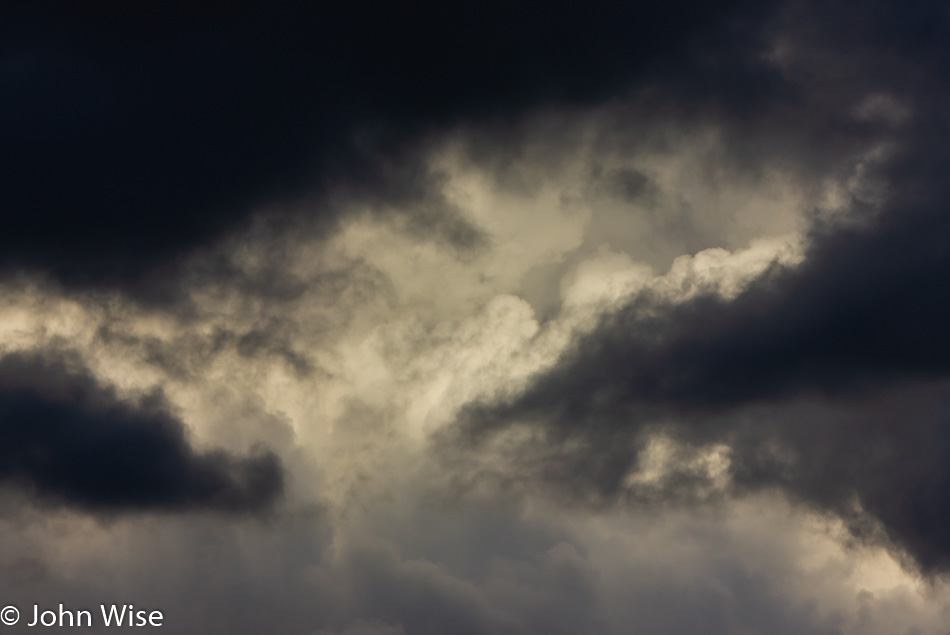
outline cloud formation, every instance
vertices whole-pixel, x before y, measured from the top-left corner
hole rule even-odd
[[[947,154],[932,141],[935,131],[947,129],[945,86],[927,83],[906,88],[918,111],[884,153],[859,167],[873,185],[852,192],[841,215],[812,221],[800,264],[771,266],[733,297],[714,291],[674,300],[647,289],[605,315],[594,332],[578,340],[555,366],[535,379],[524,392],[502,403],[474,404],[463,419],[468,440],[521,424],[541,429],[544,441],[531,441],[526,455],[540,461],[539,473],[569,489],[587,487],[597,496],[613,498],[625,495],[629,478],[643,458],[649,433],[664,431],[690,446],[727,444],[730,475],[739,488],[774,488],[850,520],[856,535],[892,542],[927,573],[944,572],[950,567],[950,545],[944,534],[948,472],[941,457],[946,453],[947,424],[943,394],[948,371],[950,304],[941,292],[950,282],[945,173]],[[896,24],[891,33],[901,66],[925,59],[915,70],[929,78],[932,50],[921,50]],[[871,98],[859,108],[862,118],[873,115],[892,123],[903,118],[899,108],[886,100]],[[705,486],[704,479],[686,469],[671,486],[676,491]],[[847,63],[860,68],[867,61],[860,57]]]
[[[948,369],[948,171],[950,23],[943,3],[852,2],[460,3],[65,3],[50,0],[0,7],[0,200],[0,523],[0,597],[21,607],[125,602],[162,608],[170,632],[350,635],[625,633],[941,634],[950,628]]]
[[[93,377],[81,369],[70,369],[64,361],[12,354],[0,358],[0,483],[23,490],[43,504],[63,505],[102,514],[138,512],[216,511],[245,513],[265,511],[272,507],[282,492],[284,475],[278,458],[269,452],[242,459],[222,451],[200,452],[190,447],[184,425],[167,411],[160,395],[149,395],[136,404],[122,403],[111,389],[98,385]]]
[[[59,2],[11,3],[4,8],[2,62],[3,146],[0,168],[9,177],[2,204],[12,224],[0,243],[5,271],[26,267],[81,286],[110,284],[142,289],[133,282],[220,235],[260,208],[283,208],[307,195],[315,197],[306,215],[333,219],[337,211],[326,194],[389,199],[424,197],[426,183],[418,183],[411,137],[457,123],[506,116],[543,105],[593,103],[641,78],[663,82],[673,72],[685,91],[701,87],[690,79],[728,73],[748,91],[756,92],[764,66],[749,66],[749,50],[760,45],[751,24],[762,18],[739,1],[718,6],[685,1],[661,5],[621,6],[607,2],[578,11],[568,6],[499,3],[453,4],[426,2],[402,6],[365,2],[331,4],[242,2],[231,5],[147,2],[132,8],[109,4],[82,7]],[[715,62],[705,54],[711,45],[719,52]]]

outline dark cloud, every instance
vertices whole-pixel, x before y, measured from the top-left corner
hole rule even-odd
[[[6,3],[0,21],[0,78],[4,228],[0,242],[4,269],[44,270],[69,283],[125,283],[217,236],[258,207],[280,208],[305,195],[321,196],[331,187],[390,198],[415,191],[413,169],[390,170],[393,161],[408,166],[417,158],[404,151],[411,137],[459,121],[506,117],[543,104],[594,103],[626,89],[636,79],[689,87],[690,93],[723,95],[746,108],[757,102],[749,95],[770,95],[767,65],[750,62],[763,42],[753,27],[767,11],[750,11],[739,2],[707,3],[686,0],[672,3],[627,4],[473,3],[169,3]],[[449,210],[445,236],[463,246],[474,244],[471,228],[460,226]],[[741,88],[715,85],[725,73]],[[318,204],[319,213],[331,215],[332,205]]]
[[[801,577],[806,550],[782,522],[740,517],[744,533],[681,517],[652,526],[641,513],[615,532],[603,516],[581,519],[541,502],[495,509],[470,503],[542,484],[587,504],[702,505],[751,494],[772,506],[770,491],[843,519],[856,540],[887,544],[926,574],[950,571],[950,295],[950,200],[948,12],[942,1],[798,2],[536,3],[56,2],[43,0],[0,7],[0,278],[44,271],[67,290],[112,287],[154,300],[144,308],[93,294],[84,299],[103,311],[89,355],[134,360],[222,406],[207,424],[215,437],[239,449],[261,437],[277,441],[284,463],[267,451],[244,456],[192,447],[185,424],[158,395],[124,400],[71,357],[0,356],[0,487],[37,504],[43,521],[13,528],[4,550],[5,596],[47,603],[55,590],[95,604],[116,593],[138,603],[163,598],[172,631],[325,633],[845,632],[851,618],[835,612],[854,582],[847,560]],[[381,389],[367,404],[307,408],[330,344],[404,330],[362,328],[399,295],[385,273],[360,262],[322,273],[303,273],[285,237],[308,239],[331,230],[342,208],[373,209],[400,231],[474,255],[491,241],[440,193],[445,183],[424,161],[451,128],[461,154],[504,188],[542,187],[548,166],[577,158],[563,139],[593,131],[589,200],[675,210],[653,223],[657,234],[677,235],[662,257],[714,245],[719,233],[693,226],[703,210],[681,206],[649,170],[613,167],[612,159],[649,155],[667,142],[719,135],[710,170],[745,185],[776,168],[809,194],[859,173],[847,215],[813,223],[802,265],[772,267],[732,299],[705,292],[683,304],[644,294],[615,311],[524,391],[505,402],[471,404],[438,456],[452,464],[425,481],[439,490],[457,474],[485,489],[453,490],[424,512],[402,499],[422,458],[407,458],[395,426],[420,392]],[[289,426],[241,381],[227,387],[213,363],[266,383],[269,407],[278,385],[254,370],[273,362],[291,369],[305,400],[290,407],[314,448],[296,447]],[[267,512],[282,495],[286,469],[327,497],[334,509],[296,522],[289,513],[267,526],[216,514],[178,515],[170,511]],[[645,483],[627,477],[647,465],[654,433],[674,439],[669,471]],[[134,323],[184,289],[196,299],[176,305],[157,336]],[[729,448],[726,487],[696,460],[710,444]],[[557,297],[566,262],[539,265],[539,295]],[[359,390],[362,358],[344,358],[334,390]],[[225,236],[240,229],[258,251],[246,270]],[[47,514],[60,507],[122,520],[83,531],[73,515]],[[604,551],[592,556],[559,519]],[[377,369],[402,387],[406,368]],[[325,475],[319,451],[333,460]]]
[[[195,381],[220,354],[233,351],[246,360],[268,358],[282,361],[286,367],[299,377],[309,376],[316,368],[312,360],[293,346],[288,335],[292,327],[277,319],[271,319],[257,328],[252,328],[240,333],[221,327],[216,328],[210,335],[201,336],[190,333],[168,340],[153,336],[136,336],[123,331],[119,325],[107,324],[99,328],[97,334],[102,346],[120,347],[131,351],[147,364],[159,368],[170,378],[182,381]]]
[[[928,574],[946,574],[950,569],[950,544],[945,529],[950,519],[950,474],[945,458],[950,450],[950,384],[946,381],[922,385],[879,388],[845,399],[799,399],[785,404],[754,407],[730,417],[726,440],[733,447],[731,471],[738,492],[774,488],[788,493],[791,497],[840,516],[858,541],[890,545],[904,564]]]
[[[190,446],[184,424],[169,413],[160,396],[149,396],[134,404],[121,401],[111,389],[99,385],[88,373],[65,361],[11,354],[0,359],[0,483],[23,491],[38,503],[65,506],[96,513],[169,512],[206,510],[243,513],[265,511],[273,506],[283,490],[283,469],[275,455],[265,452],[242,458],[222,451],[198,452]]]
[[[556,483],[561,490],[607,502],[632,494],[624,479],[639,465],[648,433],[661,431],[692,447],[723,442],[731,447],[731,475],[738,490],[776,487],[797,499],[844,517],[857,537],[891,542],[925,572],[950,571],[950,542],[947,538],[950,434],[947,381],[950,371],[950,224],[950,189],[946,184],[950,156],[941,140],[950,130],[946,107],[950,87],[937,81],[936,68],[947,52],[933,43],[936,32],[947,34],[949,23],[929,6],[920,10],[937,22],[924,21],[916,12],[861,22],[854,56],[822,41],[831,75],[852,70],[840,93],[870,93],[870,86],[891,88],[914,105],[914,120],[889,140],[890,155],[864,165],[864,177],[875,187],[854,193],[845,217],[813,223],[802,265],[770,267],[734,299],[707,292],[681,304],[642,294],[607,317],[524,392],[506,403],[472,405],[463,418],[466,443],[483,442],[495,433],[518,425],[540,430],[510,457],[515,473]],[[634,499],[691,500],[709,481],[685,468],[673,472],[664,492],[633,492]],[[825,100],[824,121],[832,121],[848,100]],[[798,52],[814,56],[820,45],[804,37]],[[877,56],[883,70],[876,77],[866,65]],[[872,53],[869,42],[889,44],[885,54]],[[900,68],[913,70],[913,78],[893,72]],[[837,152],[832,138],[827,151]]]
[[[850,517],[868,513],[882,524],[887,536],[909,552],[925,570],[950,569],[950,545],[946,533],[950,472],[944,459],[950,448],[950,421],[945,380],[950,372],[950,300],[943,290],[950,287],[950,225],[943,201],[950,200],[942,187],[924,198],[899,197],[882,216],[864,224],[818,230],[801,266],[771,268],[733,300],[706,294],[681,304],[668,305],[645,295],[620,309],[512,402],[470,408],[467,431],[474,439],[516,423],[539,424],[547,433],[530,451],[545,478],[612,497],[622,492],[625,477],[636,465],[644,432],[663,429],[692,444],[727,442],[732,444],[733,476],[745,487],[779,486],[795,496]],[[796,405],[802,398],[825,405],[802,409]],[[910,387],[938,385],[928,393]]]
[[[734,300],[708,293],[685,303],[666,306],[660,301],[645,295],[606,318],[596,334],[580,343],[561,367],[555,369],[518,401],[522,408],[545,407],[549,394],[561,394],[556,406],[564,422],[587,411],[616,417],[628,403],[648,403],[684,411],[719,408],[813,391],[836,393],[903,379],[937,378],[950,371],[950,337],[945,327],[950,316],[950,301],[940,290],[950,285],[950,248],[945,237],[950,229],[950,218],[941,207],[915,209],[900,203],[898,209],[868,226],[833,229],[816,238],[801,267],[773,266]]]

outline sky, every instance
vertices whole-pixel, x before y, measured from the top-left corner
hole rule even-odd
[[[380,2],[16,0],[0,5],[0,606],[17,607],[23,632],[37,609],[91,610],[96,633],[113,631],[99,620],[99,605],[162,611],[161,633],[247,635],[946,635],[950,628],[950,7],[931,0],[776,0],[712,2]]]

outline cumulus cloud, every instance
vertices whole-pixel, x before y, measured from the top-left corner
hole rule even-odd
[[[944,129],[946,118],[935,110],[910,125],[890,152],[878,151],[852,165],[855,174],[846,210],[828,218],[814,217],[799,258],[770,264],[727,294],[714,289],[670,297],[645,284],[607,312],[595,330],[575,341],[552,368],[536,377],[525,390],[511,399],[473,403],[462,417],[463,443],[484,443],[496,433],[524,439],[522,453],[513,450],[513,473],[526,476],[519,463],[530,461],[536,475],[582,495],[609,500],[628,495],[629,478],[643,461],[651,433],[668,433],[689,446],[725,444],[729,449],[728,471],[741,488],[776,487],[805,502],[847,518],[856,536],[891,543],[926,573],[946,572],[950,547],[940,531],[947,473],[941,462],[946,434],[942,400],[947,369],[946,324],[950,307],[938,291],[948,284],[945,202],[948,194],[941,174],[947,159],[928,138],[934,129]],[[939,108],[946,91],[928,84],[913,94],[920,109]],[[706,487],[708,479],[685,467],[672,482],[675,490]],[[921,52],[905,41],[905,67]],[[918,72],[926,73],[932,60],[926,53]],[[847,60],[860,67],[867,60]]]
[[[305,6],[295,2],[74,7],[58,3],[7,3],[0,11],[0,166],[9,183],[0,196],[7,224],[0,237],[0,574],[0,595],[21,607],[123,602],[163,609],[170,632],[351,635],[604,633],[942,633],[948,628],[947,401],[948,250],[946,242],[947,22],[943,6],[878,1],[863,5],[804,2],[543,6],[524,3]]]

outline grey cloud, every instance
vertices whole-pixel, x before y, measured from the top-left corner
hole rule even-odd
[[[198,450],[189,442],[186,424],[159,395],[123,399],[74,360],[41,355],[0,358],[0,484],[34,506],[4,516],[0,591],[17,602],[69,599],[163,604],[171,633],[297,633],[335,635],[654,633],[849,633],[911,629],[915,611],[878,597],[857,624],[849,610],[847,563],[824,568],[829,580],[801,573],[794,553],[754,554],[743,532],[734,544],[690,520],[655,530],[630,519],[617,532],[590,529],[619,506],[701,513],[770,493],[844,519],[857,544],[886,544],[925,574],[950,570],[948,434],[950,279],[947,161],[949,49],[945,3],[688,2],[663,5],[490,3],[263,8],[263,4],[110,7],[4,6],[0,50],[1,165],[10,182],[2,201],[10,222],[0,238],[2,276],[47,274],[64,286],[49,292],[94,303],[103,287],[138,299],[135,310],[110,312],[85,353],[108,362],[111,355],[161,375],[189,405],[229,404],[201,420],[232,449],[262,436],[276,440],[282,455]],[[445,183],[426,161],[446,134],[495,185],[531,195],[590,131],[591,170],[583,203],[615,205],[617,226],[595,219],[577,252],[533,270],[534,303],[556,314],[559,280],[601,237],[634,258],[661,264],[679,254],[753,237],[755,231],[709,231],[719,214],[678,196],[622,161],[714,134],[720,139],[703,161],[719,182],[757,183],[778,169],[808,196],[860,172],[846,215],[829,224],[815,220],[801,266],[774,266],[733,299],[705,295],[677,305],[646,294],[614,312],[512,401],[472,404],[429,457],[407,455],[387,383],[371,406],[342,400],[292,421],[305,443],[329,443],[307,455],[274,405],[284,394],[268,385],[267,403],[241,380],[223,390],[204,375],[219,361],[232,378],[283,365],[299,394],[352,390],[322,383],[319,354],[346,335],[350,345],[391,317],[395,294],[386,273],[357,262],[307,278],[290,253],[302,245],[319,256],[345,211],[368,209],[372,221],[475,262],[494,245],[442,192]],[[273,510],[291,480],[302,485],[289,504],[321,498],[320,453],[345,456],[340,472],[354,473],[352,498],[327,511],[282,510],[265,525],[240,516]],[[654,433],[676,440],[671,469],[657,481],[630,484],[626,477],[645,466]],[[727,446],[729,484],[724,489],[692,460],[712,443]],[[598,555],[556,519],[587,520]],[[404,477],[427,459],[442,461],[425,486]],[[782,547],[784,525],[762,529],[766,550]],[[410,499],[449,483],[431,508]],[[262,265],[245,267],[233,255],[246,247]],[[422,315],[421,348],[438,316]],[[164,321],[159,332],[137,317],[155,313]],[[635,239],[634,214],[653,214]],[[504,506],[472,502],[486,490]],[[893,629],[874,624],[894,612]]]
[[[950,90],[936,70],[948,54],[936,37],[947,32],[947,21],[924,21],[932,6],[890,18],[866,15],[847,35],[847,50],[823,29],[843,18],[831,8],[812,30],[796,10],[788,9],[790,74],[799,77],[806,66],[815,74],[797,88],[809,101],[798,105],[811,124],[790,126],[801,138],[773,127],[792,112],[783,107],[730,138],[731,147],[763,159],[786,152],[792,161],[826,152],[817,164],[849,164],[853,138],[889,143],[889,154],[863,166],[869,189],[854,191],[845,214],[832,221],[813,220],[802,264],[794,266],[773,265],[733,299],[707,293],[678,304],[645,293],[605,317],[594,333],[578,341],[552,369],[539,375],[525,391],[504,403],[472,403],[462,416],[455,440],[463,454],[471,448],[499,448],[489,441],[513,428],[533,431],[517,449],[507,448],[507,469],[513,478],[539,479],[582,499],[610,503],[630,494],[624,479],[640,465],[646,440],[654,432],[672,435],[691,447],[724,442],[732,447],[731,476],[739,490],[777,488],[804,503],[843,516],[858,537],[888,542],[928,574],[950,571],[950,546],[946,534],[950,473],[943,458],[949,450],[946,381],[950,372],[950,299],[949,190],[946,183],[950,159],[942,140],[950,128],[946,113]],[[888,125],[875,130],[848,118],[859,97],[884,86],[913,105],[914,117],[896,132]],[[681,469],[659,499],[691,500],[709,484]],[[771,136],[776,140],[777,153],[760,145]]]
[[[950,568],[950,545],[943,536],[946,483],[950,475],[939,458],[948,448],[946,410],[942,389],[925,394],[930,408],[918,409],[911,386],[940,386],[950,370],[950,346],[945,325],[950,321],[950,304],[941,290],[950,287],[950,252],[944,239],[949,230],[941,201],[948,200],[941,184],[925,200],[898,197],[884,214],[860,225],[816,231],[803,264],[792,268],[774,266],[734,299],[706,296],[671,306],[644,296],[606,318],[594,334],[583,339],[554,367],[510,403],[472,405],[464,418],[467,437],[476,440],[512,425],[537,425],[542,429],[540,445],[531,450],[542,472],[572,488],[579,482],[609,496],[618,492],[626,475],[636,466],[641,441],[650,429],[667,429],[694,444],[733,441],[739,413],[761,405],[760,417],[746,427],[760,445],[749,457],[743,445],[735,446],[734,474],[743,484],[778,485],[804,500],[844,513],[850,496],[883,525],[887,535],[911,554],[925,572]],[[779,464],[755,463],[769,439],[791,443],[795,454],[791,477],[782,477]],[[795,421],[793,403],[799,397],[826,400],[833,406],[817,420]]]
[[[47,551],[41,585],[31,581],[14,588],[9,578],[0,581],[5,600],[24,604],[56,597],[73,606],[93,605],[110,598],[163,608],[169,632],[322,634],[462,633],[534,635],[588,633],[619,635],[643,630],[662,635],[700,630],[717,635],[744,632],[820,635],[857,632],[852,606],[836,597],[829,605],[824,594],[846,579],[847,563],[829,561],[820,572],[799,572],[792,540],[774,540],[782,512],[771,512],[762,528],[750,517],[742,521],[738,537],[720,520],[682,515],[673,519],[615,518],[606,540],[587,535],[576,525],[569,531],[550,518],[527,520],[520,505],[502,505],[497,498],[486,508],[479,506],[432,507],[375,499],[375,523],[405,523],[407,529],[434,535],[453,526],[495,528],[488,535],[474,531],[438,547],[419,536],[426,555],[382,527],[377,536],[362,544],[357,537],[366,524],[353,518],[345,541],[334,538],[334,520],[323,511],[292,510],[269,524],[228,521],[209,516],[187,521],[179,517],[163,517],[147,521],[128,519],[98,529],[109,538],[110,549],[91,539],[86,556]],[[58,532],[43,523],[30,527],[3,526],[8,538],[0,553],[3,562],[21,557],[23,542],[55,540]],[[865,602],[871,620],[888,609],[907,620],[907,608],[873,596]],[[105,566],[117,576],[71,577],[62,564],[77,561],[92,570]],[[442,557],[451,551],[468,551],[469,558],[485,560],[481,574]],[[585,539],[596,545],[597,554],[584,547]],[[863,632],[888,632],[875,626]]]
[[[692,88],[696,79],[727,74],[746,102],[760,93],[756,79],[769,73],[746,54],[759,44],[754,26],[763,20],[762,4],[731,1],[714,6],[687,0],[671,5],[536,6],[532,3],[461,5],[428,2],[410,5],[281,3],[278,7],[252,1],[224,8],[213,4],[79,7],[61,3],[12,3],[4,7],[0,75],[4,109],[0,120],[6,140],[0,161],[10,181],[3,202],[14,228],[0,237],[4,273],[25,269],[47,273],[75,288],[115,287],[154,302],[158,272],[243,223],[255,209],[283,206],[309,196],[322,197],[346,182],[363,191],[385,192],[406,187],[407,181],[386,175],[415,137],[465,121],[486,120],[549,104],[592,104],[641,79]],[[468,246],[476,235],[450,214],[442,237]],[[339,209],[320,205],[302,214],[333,224]],[[714,82],[703,82],[699,93],[717,89]]]
[[[255,513],[270,510],[282,494],[284,478],[281,463],[275,455],[265,450],[244,458],[221,451],[198,452],[189,445],[185,425],[169,412],[160,395],[148,396],[133,404],[120,400],[111,388],[102,386],[75,362],[35,355],[8,354],[0,360],[0,483],[22,491],[40,505],[61,505],[99,514],[196,511],[203,510],[240,513]]]
[[[315,632],[314,635],[405,635],[405,630],[400,626],[390,626],[382,622],[376,621],[367,621],[360,619],[341,630],[327,630],[323,629]]]

